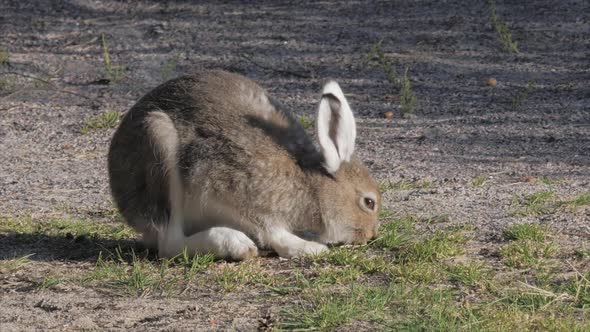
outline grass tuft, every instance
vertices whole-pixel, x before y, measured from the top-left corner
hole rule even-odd
[[[488,182],[487,177],[483,176],[478,176],[472,180],[472,186],[477,187],[482,187]]]
[[[417,180],[411,181],[406,179],[402,179],[393,183],[391,180],[381,181],[379,190],[383,193],[394,190],[397,191],[405,191],[415,189],[429,189],[435,186],[433,182],[426,179],[421,180]]]
[[[590,205],[590,192],[586,193],[583,193],[576,196],[570,200],[563,202],[567,205],[573,208]]]
[[[531,81],[529,81],[526,86],[526,87],[520,89],[514,96],[512,100],[512,108],[516,110],[518,108],[524,103],[529,96],[531,92],[535,89],[535,82]]]
[[[114,111],[109,111],[104,113],[91,117],[85,121],[84,125],[80,132],[85,135],[95,130],[102,129],[111,128],[115,128],[118,124],[122,115],[118,112]]]
[[[518,216],[532,216],[547,214],[554,212],[554,208],[551,204],[554,199],[554,192],[551,190],[544,190],[546,191],[541,191],[528,195],[521,199],[515,197],[512,202],[512,209],[511,214]]]
[[[8,274],[16,272],[31,263],[30,257],[35,254],[26,255],[9,259],[0,260],[0,274]]]
[[[488,271],[483,263],[461,263],[453,265],[447,267],[447,272],[451,280],[449,281],[458,282],[464,285],[473,287],[477,285],[482,280],[486,279]]]
[[[181,55],[177,53],[167,61],[165,65],[161,68],[161,72],[162,80],[166,81],[171,78],[171,76],[174,72],[178,64]]]
[[[539,225],[535,224],[516,224],[504,229],[503,233],[504,239],[509,241],[520,240],[529,240],[537,242],[541,242],[545,240],[547,236],[548,231],[547,227],[543,227]]]
[[[54,276],[46,276],[41,282],[37,283],[37,287],[36,288],[40,290],[45,289],[49,289],[61,283],[62,282],[61,278]]]
[[[10,53],[7,48],[0,47],[0,66],[4,66],[9,64],[10,62]]]
[[[230,292],[238,290],[247,285],[262,285],[273,286],[276,280],[270,277],[261,267],[257,262],[253,261],[246,262],[226,264],[219,266],[217,272],[215,270],[214,279],[218,286],[225,292]]]
[[[413,94],[411,83],[409,79],[408,74],[409,69],[407,66],[402,77],[402,85],[400,94],[401,108],[402,115],[406,117],[411,115],[414,113],[417,99],[414,93]]]
[[[101,36],[103,55],[105,70],[106,75],[110,83],[116,83],[122,80],[125,68],[121,66],[114,65],[111,61],[110,54],[107,42],[104,33],[102,33]]]
[[[531,240],[517,240],[508,244],[501,248],[500,253],[506,266],[514,268],[521,268],[538,267],[544,264],[546,259],[554,257],[558,251],[559,248],[555,242],[539,242]]]
[[[298,120],[302,127],[307,130],[310,130],[314,128],[314,120],[313,118],[305,114],[298,117]]]
[[[400,86],[398,75],[394,69],[390,61],[386,57],[384,52],[382,49],[382,44],[383,40],[382,39],[373,46],[367,57],[368,61],[376,61],[381,67],[386,75],[387,79],[394,88],[396,88]]]
[[[487,0],[488,7],[490,11],[490,20],[493,27],[496,31],[500,42],[504,51],[511,53],[518,53],[519,51],[517,42],[512,40],[512,36],[508,29],[507,25],[497,16],[496,9],[496,4],[495,0]]]

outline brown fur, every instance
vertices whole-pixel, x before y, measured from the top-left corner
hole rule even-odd
[[[109,156],[109,174],[113,197],[127,222],[149,238],[167,228],[173,209],[180,209],[184,232],[187,236],[215,226],[224,226],[243,232],[260,246],[269,246],[268,232],[278,226],[307,238],[325,243],[362,243],[375,236],[380,203],[378,187],[368,171],[355,156],[350,162],[343,162],[336,174],[329,174],[323,167],[323,156],[293,116],[269,97],[257,84],[241,76],[221,71],[209,71],[168,81],[147,94],[127,113],[112,140]],[[361,196],[370,192],[376,199],[376,210],[370,213],[360,208]],[[180,197],[175,197],[171,185],[174,172],[178,173]],[[338,104],[337,98],[330,104]]]

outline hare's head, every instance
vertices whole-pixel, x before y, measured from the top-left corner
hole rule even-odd
[[[324,159],[324,167],[328,174],[321,177],[319,195],[324,232],[320,236],[321,241],[325,243],[354,243],[361,244],[366,242],[377,235],[378,219],[381,203],[381,197],[378,185],[362,162],[354,154],[356,131],[356,126],[354,117],[349,105],[337,82],[331,81],[324,86],[318,112],[317,127],[318,140]]]

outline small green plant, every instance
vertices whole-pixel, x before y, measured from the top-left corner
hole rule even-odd
[[[42,281],[37,284],[37,288],[40,289],[48,289],[62,282],[62,281],[59,277],[51,276],[46,276]]]
[[[541,215],[550,213],[554,211],[554,207],[550,204],[554,201],[554,192],[551,190],[544,190],[546,191],[541,191],[528,195],[523,198],[519,198],[515,197],[512,202],[512,213],[510,214],[520,216]]]
[[[163,80],[166,81],[170,78],[172,73],[173,73],[177,66],[180,58],[180,54],[176,53],[173,57],[169,59],[166,63],[161,69],[161,75]]]
[[[390,180],[382,181],[379,186],[379,190],[383,193],[387,192],[391,190],[398,190],[403,191],[415,189],[429,189],[434,187],[436,185],[431,181],[426,179],[422,180],[415,180],[411,181],[406,179],[401,179],[401,180],[393,182]]]
[[[117,240],[129,239],[135,237],[135,232],[129,227],[121,223],[113,224],[83,220],[55,219],[43,220],[36,220],[29,217],[22,217],[17,219],[0,217],[0,232],[9,232],[19,234],[58,236],[62,237],[70,235],[77,236],[86,236],[91,239],[98,238],[103,238]]]
[[[376,61],[382,68],[385,73],[388,80],[392,85],[395,89],[399,86],[399,82],[398,75],[394,69],[390,61],[386,57],[384,52],[382,49],[382,45],[383,39],[375,44],[369,53],[367,57],[368,61]]]
[[[555,182],[556,181],[546,176],[543,176],[538,179],[539,182],[544,184],[548,186],[550,186],[554,184]]]
[[[408,246],[400,251],[398,259],[402,262],[434,262],[444,258],[452,257],[463,253],[463,245],[467,240],[460,231],[447,231],[439,230],[432,235],[417,241],[413,242]]]
[[[516,268],[524,268],[541,266],[547,258],[552,258],[558,251],[558,246],[553,242],[539,242],[531,240],[516,240],[501,248],[500,253],[506,266]]]
[[[590,272],[583,274],[577,271],[573,279],[563,285],[561,288],[566,292],[573,296],[574,302],[577,307],[585,310],[590,308]]]
[[[245,263],[229,264],[221,267],[216,273],[214,279],[224,292],[228,292],[233,291],[245,285],[250,285],[263,284],[267,285],[272,284],[272,280],[264,273],[260,267],[253,262],[243,262]]]
[[[526,87],[522,89],[513,97],[512,101],[512,105],[513,109],[516,109],[521,106],[523,102],[527,99],[529,95],[535,88],[535,84],[533,81],[529,81]]]
[[[108,254],[106,259],[100,252],[94,270],[90,271],[82,281],[84,285],[92,284],[107,289],[111,289],[123,294],[135,296],[143,296],[151,294],[157,291],[162,295],[171,292],[173,288],[177,286],[177,281],[174,277],[169,275],[170,260],[164,259],[160,261],[159,267],[146,258],[137,256],[134,251],[128,252],[124,252],[118,247],[113,254]]]
[[[489,0],[487,1],[490,12],[490,20],[493,27],[496,31],[498,35],[498,38],[502,45],[502,47],[506,52],[515,53],[519,53],[518,47],[518,43],[512,40],[512,36],[508,29],[507,25],[497,16],[496,9],[496,5],[495,0]]]
[[[583,259],[590,258],[590,249],[585,248],[584,244],[582,247],[583,248],[576,249],[574,252],[574,256],[580,259]]]
[[[85,126],[81,129],[81,133],[85,135],[91,132],[91,131],[99,129],[112,128],[116,127],[120,120],[121,116],[119,112],[113,111],[107,111],[107,112],[91,117],[85,121]]]
[[[10,60],[10,54],[8,50],[6,48],[0,47],[0,66],[8,65]]]
[[[487,272],[483,264],[479,263],[466,263],[462,264],[458,264],[447,267],[447,272],[449,275],[451,281],[459,282],[467,286],[476,286],[485,276]]]
[[[298,117],[298,120],[302,127],[307,130],[311,130],[314,126],[314,119],[309,116],[304,114]]]
[[[211,254],[199,255],[193,255],[192,257],[188,254],[186,248],[178,258],[184,268],[184,275],[186,280],[191,280],[199,273],[205,270],[211,266],[215,261],[215,256]]]
[[[483,176],[478,176],[472,180],[472,185],[475,187],[482,187],[488,182],[487,177]]]
[[[408,243],[411,239],[412,234],[415,222],[415,219],[411,217],[405,217],[407,218],[396,219],[389,221],[381,226],[378,238],[373,241],[372,245],[378,248],[389,249],[396,249]]]
[[[347,291],[343,294],[317,290],[309,294],[307,298],[309,302],[285,311],[286,320],[281,323],[279,328],[289,330],[335,330],[337,327],[345,325],[355,319],[359,319],[371,321],[383,321],[386,317],[387,310],[394,294],[390,289],[383,287],[374,287],[360,286],[353,283]]]
[[[31,262],[30,257],[34,255],[35,254],[30,254],[10,259],[0,260],[0,274],[7,273],[12,273],[19,270],[24,267],[30,264]]]
[[[548,229],[539,225],[535,224],[516,224],[506,228],[503,232],[504,238],[509,241],[520,240],[529,240],[537,242],[541,242],[545,240],[547,236]]]
[[[409,67],[406,67],[402,80],[402,85],[400,95],[401,95],[400,99],[401,103],[401,111],[403,116],[409,116],[413,114],[416,106],[417,99],[415,95],[412,90],[411,83],[408,76]]]
[[[103,52],[103,56],[106,74],[108,79],[110,83],[116,83],[120,81],[123,77],[123,75],[125,68],[121,66],[117,66],[112,63],[110,58],[110,54],[107,42],[104,33],[102,33],[101,36]]]
[[[572,199],[565,202],[568,206],[575,208],[582,206],[590,205],[590,192],[586,193],[583,193],[578,195]]]

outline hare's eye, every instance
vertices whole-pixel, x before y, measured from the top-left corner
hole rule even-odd
[[[364,198],[364,203],[367,208],[371,210],[374,210],[375,206],[375,201],[373,199],[369,198]]]

